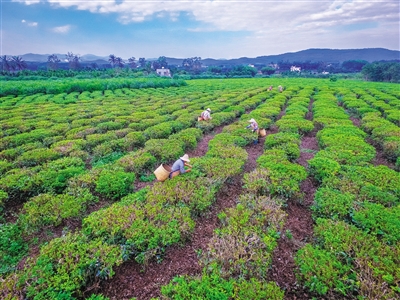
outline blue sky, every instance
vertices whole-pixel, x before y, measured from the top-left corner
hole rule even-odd
[[[233,58],[280,54],[314,48],[351,49],[368,48],[385,48],[393,50],[400,50],[399,34],[399,0],[384,1],[376,0],[361,1],[289,0],[271,1],[267,0],[251,1],[235,1],[231,0],[211,1],[182,1],[92,0],[1,0],[1,55],[20,55],[28,53],[45,54],[65,54],[69,51],[79,55],[90,54],[105,56],[112,54],[126,59],[132,57],[157,58],[161,56],[184,58],[198,56],[202,58]]]

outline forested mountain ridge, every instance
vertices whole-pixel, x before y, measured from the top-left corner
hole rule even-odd
[[[279,61],[302,62],[306,61],[317,62],[341,63],[348,60],[364,60],[368,62],[381,61],[387,61],[400,60],[400,51],[381,48],[367,48],[363,49],[309,49],[296,52],[292,52],[276,55],[266,55],[253,58],[249,57],[244,57],[233,59],[224,59],[202,58],[202,64],[207,66],[218,65],[231,65],[254,64],[263,64],[278,63]],[[36,54],[28,53],[20,56],[27,62],[46,62],[50,54]],[[108,57],[98,56],[91,54],[86,54],[81,56],[82,62],[88,63],[93,62],[99,63],[104,62],[106,65],[108,62]],[[185,58],[180,58],[166,57],[167,61],[169,65],[181,65],[184,59]],[[62,60],[63,58],[63,54],[56,54]],[[145,59],[149,61],[158,59],[147,58]]]

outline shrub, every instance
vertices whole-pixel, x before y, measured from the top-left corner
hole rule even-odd
[[[244,165],[245,161],[238,159],[230,158],[224,159],[217,157],[204,157],[202,158],[196,158],[192,159],[193,163],[193,169],[198,170],[203,174],[212,179],[221,182],[223,182],[230,177],[237,175],[241,172]]]
[[[240,147],[245,147],[249,142],[245,139],[239,136],[232,135],[227,133],[223,133],[216,135],[209,143],[209,149],[212,149],[212,147],[217,145],[219,146],[223,146],[234,145]]]
[[[66,157],[48,163],[36,174],[33,177],[34,184],[40,189],[45,192],[51,192],[60,193],[64,190],[67,185],[67,181],[71,178],[85,172],[85,164],[80,158]]]
[[[40,253],[36,258],[28,261],[21,277],[21,281],[25,281],[27,286],[26,290],[28,298],[43,299],[47,299],[74,298],[83,296],[83,288],[87,289],[101,280],[108,279],[114,275],[113,267],[119,266],[122,262],[122,255],[120,246],[103,244],[99,239],[90,240],[84,235],[67,233],[67,235],[62,237],[51,240],[49,244],[45,245],[41,248]]]
[[[184,143],[184,149],[185,151],[195,149],[197,145],[197,143],[200,139],[202,136],[202,132],[200,129],[196,128],[190,128],[183,130],[180,132],[172,135],[168,138],[171,140],[171,143],[174,143],[176,139]]]
[[[124,196],[131,192],[133,189],[133,183],[136,177],[134,173],[128,173],[121,169],[103,169],[100,174],[96,182],[96,186],[95,190],[102,195],[113,200],[115,200]]]
[[[105,133],[108,131],[122,129],[123,127],[124,126],[120,123],[112,121],[110,121],[106,122],[100,123],[96,125],[96,131],[99,133]]]
[[[35,197],[31,198],[28,202],[24,204],[23,212],[20,216],[20,220],[23,227],[28,232],[37,230],[44,226],[52,225],[53,226],[57,226],[62,223],[63,219],[81,216],[89,204],[96,201],[96,197],[93,196],[88,189],[82,189],[74,190],[69,193],[59,195],[45,194],[41,194]]]
[[[185,276],[174,277],[168,285],[162,286],[161,293],[168,299],[214,299],[227,300],[232,299],[233,291],[233,279],[227,280],[220,277],[217,273],[211,274],[203,274],[200,278]]]
[[[25,152],[21,154],[18,158],[16,162],[20,167],[27,167],[39,165],[44,163],[48,161],[54,160],[60,157],[59,153],[52,149],[47,149],[41,148],[43,149],[36,149]]]
[[[144,150],[139,150],[124,156],[117,161],[116,164],[124,168],[125,172],[132,172],[138,175],[146,173],[147,171],[151,171],[154,167],[156,163],[156,158],[148,152]]]
[[[287,132],[305,134],[312,131],[314,129],[314,125],[312,121],[307,120],[303,119],[295,119],[292,118],[288,119],[282,119],[277,121],[276,124],[281,132]]]
[[[145,144],[145,150],[149,152],[158,159],[161,163],[168,163],[174,161],[180,157],[184,154],[184,142],[177,140],[173,143],[167,139],[149,139]]]
[[[0,277],[15,270],[16,266],[22,257],[26,255],[28,251],[28,245],[23,239],[21,230],[19,226],[15,224],[1,224],[0,227]]]
[[[364,202],[359,209],[355,211],[352,218],[354,223],[360,228],[369,233],[382,238],[383,241],[391,245],[395,245],[399,242],[400,238],[400,205],[390,208],[386,208],[380,204]]]
[[[315,218],[320,217],[336,219],[344,220],[342,219],[348,219],[350,214],[353,203],[355,200],[355,196],[350,193],[342,193],[341,191],[326,187],[318,188],[314,198],[315,204],[311,207],[314,212]]]
[[[336,176],[340,170],[340,164],[337,162],[335,160],[323,157],[314,157],[308,161],[308,166],[310,175],[320,182],[321,182],[326,178],[328,178],[332,176]]]
[[[284,300],[284,291],[279,288],[275,282],[266,282],[263,280],[259,280],[252,278],[247,281],[243,280],[241,281],[235,282],[234,287],[233,299],[242,300],[252,299],[253,300],[260,300],[264,299],[275,300]]]
[[[89,237],[100,237],[108,242],[120,244],[122,245],[124,260],[132,257],[139,263],[148,263],[149,259],[156,258],[160,261],[165,248],[170,245],[186,240],[194,227],[194,223],[190,216],[190,212],[188,207],[179,207],[172,205],[165,205],[161,201],[157,203],[137,200],[133,199],[128,199],[114,204],[108,208],[94,212],[87,218],[83,222],[83,230]],[[139,194],[139,199],[143,196]]]
[[[28,195],[35,194],[38,192],[34,189],[33,190],[34,184],[33,177],[36,172],[32,169],[25,168],[21,169],[13,169],[7,172],[6,175],[0,178],[0,188],[8,194],[10,198],[22,198]]]
[[[268,234],[268,229],[265,225],[268,214],[264,215],[258,216],[239,204],[235,209],[228,210],[225,217],[227,224],[219,233],[214,235],[209,244],[203,261],[219,270],[219,274],[225,278],[233,277],[246,278],[256,277],[259,278],[266,278],[267,272],[272,260],[272,253],[277,244],[275,238]]]
[[[143,136],[143,132],[138,131],[136,132],[132,132],[128,133],[125,137],[126,144],[128,145],[127,149],[128,151],[132,151],[134,148],[143,146],[146,140],[144,134]]]
[[[398,287],[398,276],[394,275],[399,271],[397,267],[398,263],[399,251],[398,247],[390,247],[379,242],[376,238],[356,228],[343,222],[335,222],[331,220],[323,219],[317,219],[317,225],[314,229],[315,235],[321,242],[325,249],[336,254],[353,267],[358,274],[359,288],[359,295],[369,299],[374,298],[385,299],[396,298],[395,294],[399,292]],[[315,270],[318,271],[319,267],[315,264]]]
[[[151,203],[164,203],[164,205],[174,205],[179,207],[186,206],[190,208],[192,215],[197,215],[201,213],[213,203],[215,199],[215,194],[217,189],[208,178],[202,178],[202,177],[194,179],[183,176],[179,176],[161,183],[155,183],[147,195],[147,201]]]
[[[306,246],[299,250],[294,260],[299,267],[299,272],[297,276],[300,280],[305,281],[305,285],[309,288],[311,292],[315,292],[319,295],[325,295],[330,290],[337,292],[344,296],[345,296],[352,292],[357,287],[356,282],[356,275],[352,272],[351,267],[341,263],[332,253],[324,250],[312,247],[309,243]]]
[[[173,133],[174,129],[174,122],[163,122],[165,123],[158,124],[148,128],[143,133],[147,139],[158,139],[167,138]]]
[[[217,157],[225,159],[227,158],[231,158],[240,160],[244,162],[246,162],[248,157],[247,151],[243,149],[233,145],[230,145],[224,146],[217,145],[213,147],[206,153],[206,157]]]
[[[1,214],[3,210],[3,206],[8,197],[8,194],[2,190],[0,190],[0,223],[1,221]]]

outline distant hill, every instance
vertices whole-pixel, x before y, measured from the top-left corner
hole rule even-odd
[[[304,62],[308,61],[313,62],[341,63],[348,60],[364,60],[369,62],[380,61],[387,61],[400,60],[400,51],[381,48],[367,48],[363,49],[309,49],[296,52],[287,53],[276,55],[271,55],[261,56],[253,58],[243,57],[235,59],[220,59],[206,58],[201,60],[204,67],[205,66],[222,65],[227,66],[248,64],[261,65],[267,65],[271,63],[276,63],[280,61],[299,62]],[[81,62],[85,64],[96,63],[99,65],[108,64],[108,56],[98,56],[91,54],[86,54],[81,56]],[[39,54],[27,53],[29,54],[19,55],[27,62],[47,62],[48,56],[51,54]],[[181,65],[184,59],[185,58],[178,58],[166,57],[167,61],[169,65]],[[65,54],[56,54],[60,60],[64,61],[65,57]],[[148,60],[156,60],[153,58],[145,58]]]
[[[254,58],[250,58],[244,57],[236,59],[224,60],[206,59],[202,59],[203,65],[224,65],[229,64],[233,65],[250,64],[259,64],[266,65],[270,63],[276,63],[280,61],[301,62],[309,61],[313,62],[342,63],[348,60],[364,60],[370,62],[386,60],[384,61],[400,60],[400,51],[390,50],[382,48],[369,48],[365,49],[345,49],[341,50],[337,49],[309,49],[296,52],[265,56],[261,56]]]

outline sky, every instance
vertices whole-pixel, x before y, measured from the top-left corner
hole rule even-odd
[[[282,0],[278,1],[262,0],[181,1],[173,0],[162,1],[150,0],[143,1],[133,0],[1,0],[0,38],[1,42],[0,55],[22,55],[27,53],[44,54],[65,54],[69,52],[80,55],[91,54],[102,56],[114,55],[126,59],[132,57],[157,58],[161,56],[180,58],[198,57],[204,58],[227,59],[281,54],[315,48],[345,49],[382,48],[393,50],[400,50],[399,33],[400,21],[399,0],[336,1],[314,0]]]

